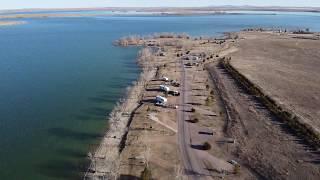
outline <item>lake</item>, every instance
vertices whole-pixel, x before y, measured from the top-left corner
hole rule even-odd
[[[69,18],[25,19],[28,24],[6,27],[0,27],[0,170],[0,179],[30,179],[34,180],[53,179],[79,179],[86,164],[86,154],[93,149],[107,128],[107,121],[106,117],[116,103],[125,93],[126,87],[136,80],[140,71],[135,62],[139,48],[122,48],[113,46],[112,42],[120,37],[133,34],[146,35],[158,32],[185,32],[191,35],[217,36],[226,31],[235,31],[251,27],[270,27],[309,28],[313,31],[320,31],[320,16],[312,13],[291,14],[266,15],[253,14],[235,15],[188,16],[104,16]]]

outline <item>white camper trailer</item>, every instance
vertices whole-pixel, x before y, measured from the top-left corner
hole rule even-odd
[[[155,101],[156,99],[156,105],[163,106],[167,103],[167,98],[163,97],[158,95],[158,97],[157,95]]]
[[[160,85],[160,90],[167,92],[171,91],[170,90],[170,88],[169,87],[164,85]]]

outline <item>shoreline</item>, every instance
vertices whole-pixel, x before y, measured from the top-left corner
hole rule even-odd
[[[182,16],[190,16],[229,15],[251,15],[249,14],[258,15],[281,15],[281,13],[309,13],[320,14],[320,9],[303,9],[299,8],[293,9],[281,9],[274,8],[268,9],[259,8],[255,9],[232,8],[216,8],[218,9],[210,8],[204,8],[196,9],[189,8],[184,9],[166,8],[159,9],[133,8],[106,8],[98,9],[90,8],[88,9],[64,9],[57,10],[51,9],[40,11],[42,10],[13,10],[3,11],[0,14],[0,19],[14,19],[37,18],[60,18],[67,17],[65,18],[88,17],[101,16],[105,17],[122,16]],[[103,13],[108,12],[110,13]]]
[[[25,24],[28,22],[24,21],[1,21],[0,19],[0,27],[5,26],[12,26]]]
[[[135,112],[141,105],[140,101],[141,99],[141,94],[145,86],[145,82],[155,75],[155,69],[151,69],[148,67],[144,66],[141,57],[139,57],[137,62],[142,70],[137,81],[134,81],[132,86],[127,87],[127,92],[124,99],[116,104],[112,111],[108,117],[108,129],[101,142],[94,152],[94,153],[89,152],[90,164],[86,172],[85,171],[84,179],[94,179],[98,177],[111,177],[115,176],[114,172],[119,165],[119,157],[126,139],[126,135],[132,119],[132,117]]]
[[[5,12],[9,13],[16,12],[31,12],[54,11],[65,12],[68,11],[144,11],[148,12],[159,11],[163,12],[164,11],[286,11],[309,12],[320,12],[320,7],[288,7],[282,6],[284,7],[278,6],[212,6],[210,7],[99,7],[77,8],[40,8],[18,9],[8,9],[0,10],[0,13],[5,13]]]

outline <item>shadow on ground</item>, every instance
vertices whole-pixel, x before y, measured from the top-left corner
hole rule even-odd
[[[139,180],[142,178],[136,177],[138,176],[126,175],[120,175],[119,180]]]

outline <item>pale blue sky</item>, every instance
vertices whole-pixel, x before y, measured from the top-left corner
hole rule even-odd
[[[61,8],[84,7],[117,7],[121,6],[130,7],[144,7],[167,6],[208,6],[231,5],[243,5],[274,6],[315,6],[320,7],[320,0],[0,0],[0,9],[10,9],[33,8]]]

